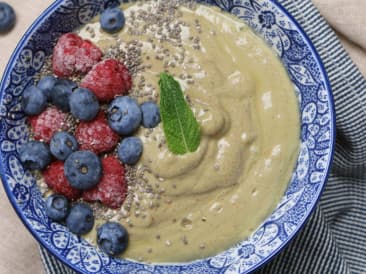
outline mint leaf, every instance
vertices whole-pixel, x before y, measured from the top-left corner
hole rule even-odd
[[[169,150],[175,154],[183,154],[196,151],[200,143],[201,136],[200,131],[200,126],[185,99],[179,83],[170,75],[166,73],[161,73],[159,82],[160,90],[160,110],[164,133],[166,138]]]

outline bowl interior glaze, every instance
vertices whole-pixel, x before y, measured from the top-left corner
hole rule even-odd
[[[20,97],[25,87],[33,83],[33,77],[42,67],[47,56],[51,54],[55,40],[63,33],[69,32],[86,23],[105,8],[117,4],[118,0],[59,0],[47,9],[32,25],[19,43],[12,56],[6,69],[0,88],[0,147],[1,151],[0,162],[0,171],[5,189],[12,204],[22,221],[38,241],[60,260],[78,272],[89,273],[246,273],[261,266],[282,249],[302,226],[314,207],[320,196],[327,177],[334,147],[335,119],[330,86],[321,61],[310,41],[292,17],[275,1],[267,0],[207,0],[202,2],[215,5],[241,18],[257,32],[277,53],[285,66],[294,85],[298,98],[301,120],[301,146],[295,169],[287,190],[277,208],[257,229],[249,238],[237,244],[230,249],[213,257],[184,264],[155,264],[151,265],[108,257],[80,238],[68,232],[67,228],[50,220],[44,213],[44,202],[33,176],[23,168],[18,158],[17,150],[27,139],[28,131],[20,105]]]

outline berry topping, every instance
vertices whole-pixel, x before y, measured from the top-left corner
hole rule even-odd
[[[47,198],[45,205],[45,209],[46,215],[50,218],[55,221],[61,221],[65,219],[69,212],[69,203],[67,198],[61,195],[53,194]]]
[[[14,25],[16,20],[16,16],[14,10],[11,6],[6,3],[2,2],[0,2],[0,33],[4,33],[10,31]]]
[[[109,8],[111,9],[107,9],[101,14],[100,18],[100,22],[101,28],[105,31],[109,33],[113,33],[117,32],[123,28],[125,24],[125,17],[122,10],[118,8]]]
[[[140,158],[142,153],[143,147],[142,143],[140,139],[136,137],[129,137],[124,139],[121,143],[118,148],[118,156],[120,160],[124,163],[129,165],[133,165],[137,163]]]
[[[25,143],[20,147],[19,152],[20,161],[24,164],[25,167],[31,170],[41,170],[47,167],[48,165],[51,161],[51,155],[50,151],[48,147],[45,143],[37,141],[31,141],[27,143]]]
[[[141,107],[142,115],[142,125],[146,128],[153,128],[157,126],[160,122],[161,120],[160,115],[160,111],[158,105],[153,102],[145,102],[139,107]]]
[[[60,160],[64,161],[71,153],[77,151],[78,149],[78,144],[74,136],[66,132],[57,132],[52,138],[50,144],[50,149],[53,156],[59,160]]]
[[[38,88],[37,87],[32,85],[26,88],[23,93],[22,100],[22,106],[25,114],[28,115],[37,115],[39,114],[46,108],[47,104],[47,99],[43,92]]]
[[[58,80],[53,76],[46,76],[42,78],[41,78],[37,85],[38,88],[43,92],[47,99],[47,101],[50,101],[51,99],[51,94],[55,85],[56,84]]]
[[[77,235],[82,235],[87,233],[91,231],[94,225],[94,218],[92,209],[86,204],[78,203],[71,208],[71,209],[69,214],[66,219],[66,225],[72,233],[76,234]]]
[[[113,156],[109,156],[102,159],[103,175],[99,184],[94,188],[90,190],[84,191],[83,196],[83,200],[91,202],[96,201],[100,201],[102,204],[111,208],[119,208],[123,203],[127,195],[127,185],[124,174],[125,174],[124,168],[122,164]]]
[[[66,177],[72,186],[77,189],[84,190],[90,189],[98,184],[102,175],[102,166],[100,161],[97,155],[90,151],[78,151],[73,153],[66,159],[65,164],[65,168],[64,172]]]
[[[56,75],[60,77],[64,77],[71,76],[75,74],[87,73],[93,66],[101,60],[103,54],[101,50],[91,42],[87,40],[84,40],[76,34],[72,33],[66,33],[60,37],[53,51],[53,60],[52,58],[53,71]]]
[[[89,121],[94,119],[98,113],[99,109],[99,103],[96,97],[90,90],[83,88],[78,88],[71,94],[69,102],[70,106],[70,110],[73,115],[78,119],[82,121]]]
[[[127,230],[119,223],[113,222],[107,222],[99,227],[97,230],[97,243],[100,249],[104,252],[111,256],[115,256],[120,254],[125,251],[128,245],[129,238]]]
[[[72,187],[68,181],[64,174],[64,163],[61,161],[56,161],[52,163],[51,163],[46,170],[42,173],[45,181],[46,183],[55,193],[63,195],[69,199],[74,200],[78,199],[81,195],[81,191]]]
[[[108,109],[108,120],[109,124],[113,130],[122,135],[129,135],[136,131],[136,130],[140,125],[142,119],[142,115],[141,110],[136,100],[132,98],[127,96],[118,97],[112,101]]]
[[[66,122],[66,114],[59,110],[55,107],[48,107],[47,109],[37,116],[30,117],[29,120],[33,133],[35,140],[42,140],[48,143],[51,139],[54,134],[59,130],[66,130],[70,127]]]
[[[87,88],[92,91],[96,95],[99,100],[104,101],[108,101],[112,99],[118,95],[123,95],[127,93],[130,89],[132,85],[132,79],[130,74],[127,68],[123,64],[116,60],[112,59],[108,59],[101,62],[94,66],[84,78],[81,83],[81,87]]]
[[[92,151],[97,154],[110,151],[114,149],[117,145],[119,141],[119,135],[112,130],[109,126],[107,121],[103,113],[101,112],[96,119],[90,122],[81,122],[76,129],[75,134],[77,140],[80,145],[81,150],[88,150]]]
[[[70,110],[70,106],[69,102],[71,94],[72,94],[73,90],[77,88],[77,84],[70,80],[63,79],[59,80],[58,80],[54,86],[53,90],[51,93],[51,102],[61,110],[65,112],[67,112]]]

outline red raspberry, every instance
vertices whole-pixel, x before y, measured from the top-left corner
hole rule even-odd
[[[103,55],[102,51],[96,46],[91,42],[87,40],[83,40],[81,37],[74,33],[66,33],[60,37],[53,51],[53,61],[52,59],[53,70],[56,75],[60,77],[64,77],[71,76],[75,74],[83,73],[87,73],[94,65],[100,61]]]
[[[70,125],[66,123],[66,119],[67,115],[60,110],[55,107],[49,107],[40,114],[36,116],[28,117],[29,121],[33,131],[34,137],[37,140],[42,140],[45,142],[49,143],[53,135],[59,130],[69,130]]]
[[[78,199],[81,195],[81,191],[72,187],[69,183],[67,179],[64,174],[64,163],[61,161],[57,161],[52,163],[47,167],[47,169],[43,171],[43,176],[46,183],[55,193],[63,195],[69,199],[74,200]]]
[[[119,208],[123,203],[127,195],[127,185],[124,174],[125,176],[124,166],[120,163],[118,159],[113,156],[109,156],[102,159],[103,175],[99,184],[94,188],[90,190],[84,191],[83,195],[83,199],[90,202],[95,201],[99,201],[106,206],[113,208]]]
[[[110,128],[103,112],[100,112],[95,120],[88,122],[80,122],[75,132],[75,136],[80,146],[80,150],[88,150],[92,151],[97,154],[113,150],[117,145],[119,141],[119,135]]]
[[[108,59],[101,62],[94,66],[84,78],[81,83],[81,87],[87,88],[95,93],[99,100],[104,101],[108,101],[112,99],[116,96],[125,94],[131,89],[132,83],[132,79],[130,74],[127,68],[121,63],[117,60],[112,59]]]

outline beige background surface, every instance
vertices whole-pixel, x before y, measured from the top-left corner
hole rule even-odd
[[[44,273],[39,256],[37,243],[30,234],[24,227],[12,208],[6,196],[2,187],[0,187],[0,233],[2,240],[0,247],[0,274],[11,274]],[[353,59],[357,64],[365,76],[366,74],[366,17],[364,13],[366,10],[366,0],[313,0],[323,14],[342,39],[342,41]],[[33,0],[29,1],[19,0],[7,0],[16,10],[18,20],[15,28],[8,34],[4,36],[0,36],[0,76],[2,74],[8,59],[14,48],[17,42],[31,23],[52,1],[50,0]]]

